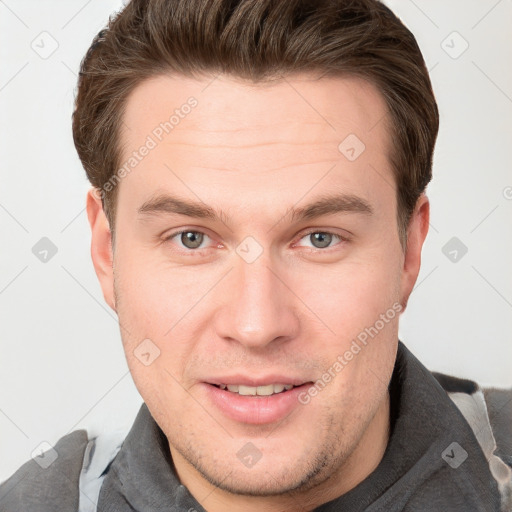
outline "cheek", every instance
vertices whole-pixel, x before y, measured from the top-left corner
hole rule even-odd
[[[207,294],[213,284],[220,279],[212,268],[200,273],[197,268],[190,268],[171,266],[160,258],[156,259],[149,251],[139,251],[135,250],[118,251],[119,259],[114,271],[116,294],[118,301],[117,310],[121,326],[121,332],[125,355],[136,385],[143,396],[155,401],[160,397],[172,395],[176,401],[181,389],[176,382],[184,382],[184,375],[189,361],[197,348],[196,344],[209,321],[208,311],[211,306],[211,296]],[[156,355],[151,365],[145,366],[144,355],[149,352],[151,360]]]
[[[319,402],[326,406],[336,397],[342,397],[349,409],[361,411],[362,404],[382,396],[390,378],[394,362],[398,335],[398,321],[401,309],[399,301],[400,275],[399,257],[396,253],[381,251],[379,257],[372,255],[355,257],[334,269],[304,278],[298,292],[311,310],[318,314],[319,321],[313,317],[309,325],[310,333],[308,337],[315,346],[314,352],[322,361],[324,372],[321,381],[329,382],[330,392],[323,394]]]
[[[191,349],[189,340],[177,339],[172,329],[177,317],[173,305],[175,301],[168,285],[157,273],[141,271],[141,266],[132,266],[127,258],[122,267],[117,268],[116,293],[119,298],[118,311],[123,347],[132,378],[139,392],[155,418],[162,422],[168,418],[168,408],[170,403],[178,409],[183,408],[187,397],[179,383],[183,381],[183,374]],[[131,272],[132,267],[138,271]]]
[[[163,371],[168,365],[166,347],[172,335],[171,329],[173,322],[173,318],[171,314],[173,300],[172,289],[162,280],[163,276],[153,270],[143,258],[138,258],[135,252],[119,252],[119,258],[114,267],[114,284],[117,301],[117,312],[119,319],[121,336],[126,357],[131,373],[138,388],[149,386],[152,381],[165,379]],[[175,351],[176,361],[180,360],[178,346]],[[169,368],[173,373],[175,368]]]
[[[361,256],[357,255],[330,267],[318,267],[313,271],[303,272],[298,275],[288,275],[289,282],[293,283],[292,287],[310,310],[316,313],[328,333],[343,339],[356,335],[358,331],[374,324],[376,320],[397,302],[400,296],[400,270],[396,255],[382,254],[378,256]]]
[[[197,270],[195,276],[193,269],[186,269],[168,265],[149,251],[136,250],[130,251],[119,251],[118,263],[115,267],[115,279],[116,293],[119,297],[119,314],[130,324],[137,334],[146,336],[150,334],[160,339],[172,334],[172,329],[194,304],[207,290],[208,283],[197,278]]]

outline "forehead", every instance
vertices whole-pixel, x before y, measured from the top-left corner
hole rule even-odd
[[[160,76],[145,81],[134,89],[127,100],[121,129],[122,165],[131,159],[135,164],[128,177],[120,183],[121,189],[129,187],[131,197],[141,204],[155,191],[180,187],[182,194],[189,195],[192,190],[202,198],[218,199],[213,191],[221,192],[224,199],[233,199],[232,206],[237,208],[247,201],[247,197],[235,202],[241,191],[251,194],[251,202],[255,203],[260,194],[288,199],[293,202],[314,183],[319,193],[332,186],[342,186],[340,192],[368,192],[367,199],[371,199],[370,182],[380,175],[389,186],[393,181],[387,158],[390,142],[386,103],[376,87],[360,78],[352,77],[332,77],[317,79],[309,75],[297,75],[272,83],[253,84],[221,75],[200,80],[170,76]],[[152,146],[142,159],[135,161],[133,155],[144,145]],[[336,170],[323,178],[334,165]]]
[[[253,84],[242,80],[221,75],[197,80],[184,77],[164,75],[145,80],[134,89],[127,99],[123,120],[122,139],[126,141],[151,132],[158,124],[167,122],[175,111],[180,111],[191,97],[198,102],[191,115],[175,112],[179,117],[178,123],[173,126],[173,135],[185,135],[185,129],[195,130],[194,137],[199,140],[202,132],[212,143],[210,132],[218,132],[217,140],[221,141],[221,134],[226,133],[237,139],[256,139],[262,130],[271,126],[285,128],[283,135],[292,135],[299,141],[314,141],[316,136],[321,134],[337,142],[347,128],[353,129],[361,137],[377,128],[372,136],[385,135],[387,128],[384,119],[387,108],[383,97],[374,85],[358,77],[326,77],[319,79],[307,74],[297,74],[277,81]]]

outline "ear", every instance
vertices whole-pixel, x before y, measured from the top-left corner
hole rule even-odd
[[[408,227],[408,236],[403,265],[401,281],[401,302],[404,311],[406,309],[408,300],[415,284],[420,270],[421,260],[421,252],[429,227],[429,218],[430,208],[429,201],[426,195],[422,194],[418,199],[414,210],[411,216]]]
[[[104,212],[98,189],[93,187],[88,191],[86,208],[89,222],[91,229],[91,255],[96,274],[100,283],[105,301],[115,311],[113,267],[113,262],[112,239],[109,224]]]

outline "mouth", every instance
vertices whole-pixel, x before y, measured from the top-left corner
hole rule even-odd
[[[270,396],[288,391],[299,386],[295,386],[291,384],[270,384],[258,386],[251,386],[240,384],[211,384],[214,386],[222,390],[224,390],[244,396]]]
[[[296,381],[292,383],[274,382],[262,383],[258,385],[249,385],[249,383],[232,383],[213,382],[203,382],[202,388],[211,405],[224,416],[239,423],[261,425],[281,421],[297,408],[304,409],[299,399],[301,394],[305,392],[314,382],[302,382]]]

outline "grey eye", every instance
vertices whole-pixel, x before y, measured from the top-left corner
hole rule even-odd
[[[201,245],[204,236],[203,233],[192,231],[188,231],[181,233],[180,240],[185,247],[189,249],[196,249]]]
[[[319,232],[315,232],[317,233],[312,233],[309,235],[314,247],[319,248],[323,248],[327,247],[331,244],[333,235],[329,233]]]

